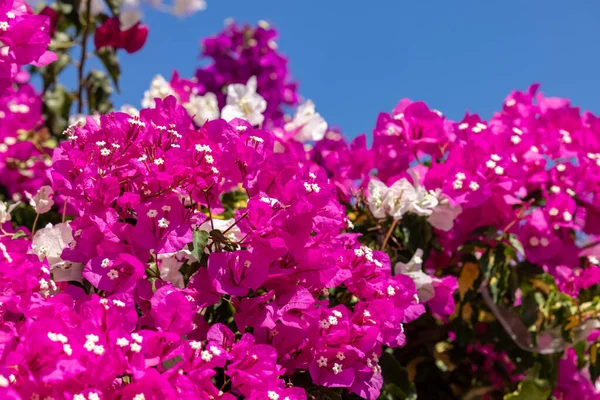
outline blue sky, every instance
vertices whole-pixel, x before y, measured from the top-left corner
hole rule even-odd
[[[133,55],[122,54],[122,93],[115,98],[117,105],[128,103],[138,105],[154,74],[160,73],[169,79],[173,69],[177,69],[185,76],[191,76],[199,60],[199,40],[220,30],[228,16],[240,22],[256,23],[261,18],[275,25],[280,31],[279,48],[289,57],[292,74],[300,82],[300,94],[315,101],[318,110],[332,125],[340,126],[348,136],[372,131],[378,112],[391,110],[400,99],[405,97],[424,101],[453,119],[460,119],[468,109],[487,118],[500,107],[505,96],[514,88],[525,89],[533,82],[541,82],[544,94],[571,98],[574,104],[600,114],[600,2],[593,0],[586,1],[482,0],[419,1],[387,0],[358,1],[354,0],[207,0],[209,8],[183,20],[153,10],[145,9],[144,22],[150,26],[150,36],[144,49]]]

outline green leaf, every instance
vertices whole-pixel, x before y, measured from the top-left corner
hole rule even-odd
[[[177,356],[167,360],[163,361],[161,365],[166,370],[168,370],[172,368],[183,359],[181,355],[177,355]]]
[[[50,111],[61,116],[66,110],[68,114],[69,97],[69,93],[65,87],[57,83],[53,90],[49,91],[44,94],[44,101],[46,105]]]
[[[520,313],[522,322],[528,327],[532,326],[536,321],[538,317],[539,307],[536,297],[537,292],[535,292],[530,295],[525,296],[522,300],[522,304]]]
[[[585,341],[580,341],[573,346],[576,352],[578,360],[578,368],[582,368],[586,363],[585,351],[586,349],[587,342]]]
[[[121,1],[119,0],[106,0],[106,2],[109,7],[111,11],[114,16],[118,16],[120,13],[120,9]]]
[[[69,4],[62,1],[60,1],[56,3],[56,10],[62,14],[68,15],[68,14],[72,13],[74,9],[73,4]]]
[[[156,263],[150,263],[149,267],[146,268],[146,275],[151,278],[160,278],[160,272],[158,268]]]
[[[73,97],[63,85],[56,84],[53,88],[44,92],[43,100],[44,104],[44,113],[47,121],[46,124],[51,131],[56,134],[63,132],[68,123],[69,113],[73,99]]]
[[[115,50],[111,47],[104,47],[95,52],[105,67],[110,76],[115,87],[118,93],[120,91],[118,83],[121,71],[118,58]]]
[[[215,229],[215,230],[210,231],[210,236],[213,241],[217,243],[227,243],[227,239],[220,230]]]
[[[151,284],[153,294],[154,293],[155,293],[157,289],[156,285],[156,281],[159,279],[154,277],[149,277],[148,280]]]
[[[236,313],[235,307],[231,303],[231,302],[227,300],[223,300],[215,306],[213,310],[212,320],[208,322],[212,324],[217,323],[222,323],[226,325],[233,323],[234,316]]]
[[[77,44],[66,32],[57,31],[54,36],[51,40],[49,47],[50,50],[67,49],[71,48]]]
[[[29,236],[22,230],[18,230],[18,231],[14,233],[11,239],[14,240],[25,237]]]
[[[392,353],[384,352],[380,358],[379,364],[380,364],[385,384],[393,384],[388,388],[397,393],[402,393],[402,399],[407,399],[416,392],[413,384],[409,379],[408,371],[398,361]]]
[[[209,232],[205,231],[194,231],[193,236],[193,242],[191,246],[191,253],[198,261],[201,260],[203,254],[209,237]]]
[[[590,346],[589,352],[590,364],[589,368],[592,382],[596,381],[596,380],[600,375],[600,362],[598,362],[598,358],[600,349],[600,343],[596,342]]]
[[[504,396],[504,400],[547,400],[551,393],[552,389],[548,382],[544,380],[538,379],[528,379],[520,383],[517,390],[515,392],[508,394]]]
[[[105,73],[97,70],[92,70],[86,80],[88,104],[88,111],[91,115],[95,112],[102,114],[110,112],[113,107],[109,99],[112,89],[108,78]]]
[[[508,238],[510,243],[514,248],[514,249],[522,255],[525,255],[523,247],[516,235],[511,234]]]
[[[416,400],[417,398],[416,393],[412,393],[408,394],[406,393],[399,387],[395,384],[391,383],[387,384],[383,387],[381,399],[398,400]]]
[[[486,250],[479,260],[481,271],[486,280],[490,279],[493,266],[493,259],[491,250]]]
[[[342,396],[340,392],[340,389],[335,389],[323,387],[318,387],[319,397],[319,399],[326,400],[341,400]]]
[[[80,19],[80,5],[83,0],[57,0],[55,9],[61,14],[58,21],[57,27],[57,31],[67,31],[69,28],[74,27],[76,36],[80,34],[83,28]]]

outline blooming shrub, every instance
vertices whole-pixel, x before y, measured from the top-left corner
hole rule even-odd
[[[158,75],[142,98],[142,109],[114,110],[109,95],[119,87],[118,51],[133,53],[144,45],[149,31],[127,7],[107,2],[111,15],[96,4],[53,3],[36,14],[25,3],[4,3],[0,17],[0,37],[5,73],[0,99],[0,314],[0,397],[8,399],[271,399],[499,399],[600,399],[598,357],[600,174],[600,125],[593,114],[581,111],[566,100],[542,96],[536,85],[510,94],[489,122],[471,114],[454,122],[422,102],[405,99],[377,118],[370,147],[364,134],[347,143],[342,133],[328,125],[311,100],[301,100],[276,41],[277,31],[262,21],[257,27],[228,24],[222,33],[204,41],[203,55],[212,60],[190,80],[175,73],[169,82]],[[72,43],[81,43],[77,86],[71,91],[59,83],[62,70],[72,63]],[[96,57],[106,69],[86,72],[87,45],[93,36]],[[43,93],[30,84],[30,74],[41,78]],[[198,9],[200,3],[175,3],[176,9]]]

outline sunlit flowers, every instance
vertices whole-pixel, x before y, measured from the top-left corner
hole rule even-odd
[[[315,141],[321,140],[324,137],[327,130],[327,123],[320,114],[316,113],[314,103],[310,100],[308,100],[297,108],[293,120],[285,125],[285,131],[294,133],[294,138],[300,142]]]
[[[256,92],[257,86],[256,81],[256,77],[251,77],[246,84],[232,84],[227,87],[227,103],[222,112],[222,118],[229,122],[235,118],[241,118],[247,120],[251,125],[256,126],[260,125],[263,121],[264,117],[262,113],[266,110],[267,104],[263,97]]]

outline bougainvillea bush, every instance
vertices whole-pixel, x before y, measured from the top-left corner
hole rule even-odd
[[[252,399],[283,400],[320,399],[600,399],[598,352],[600,348],[600,119],[563,99],[543,96],[537,85],[509,94],[489,121],[469,113],[455,122],[420,101],[405,99],[375,118],[372,136],[361,135],[350,141],[318,113],[315,103],[300,96],[286,59],[277,46],[277,31],[265,22],[252,26],[228,22],[221,33],[202,41],[204,65],[192,76],[155,77],[137,104],[114,109],[110,95],[120,88],[118,56],[134,57],[153,29],[141,23],[141,3],[60,1],[35,9],[20,0],[0,0],[0,305],[0,399],[51,400]],[[151,4],[181,16],[203,8],[204,2],[175,1],[175,5]],[[62,84],[69,70],[78,77],[73,88]]]

